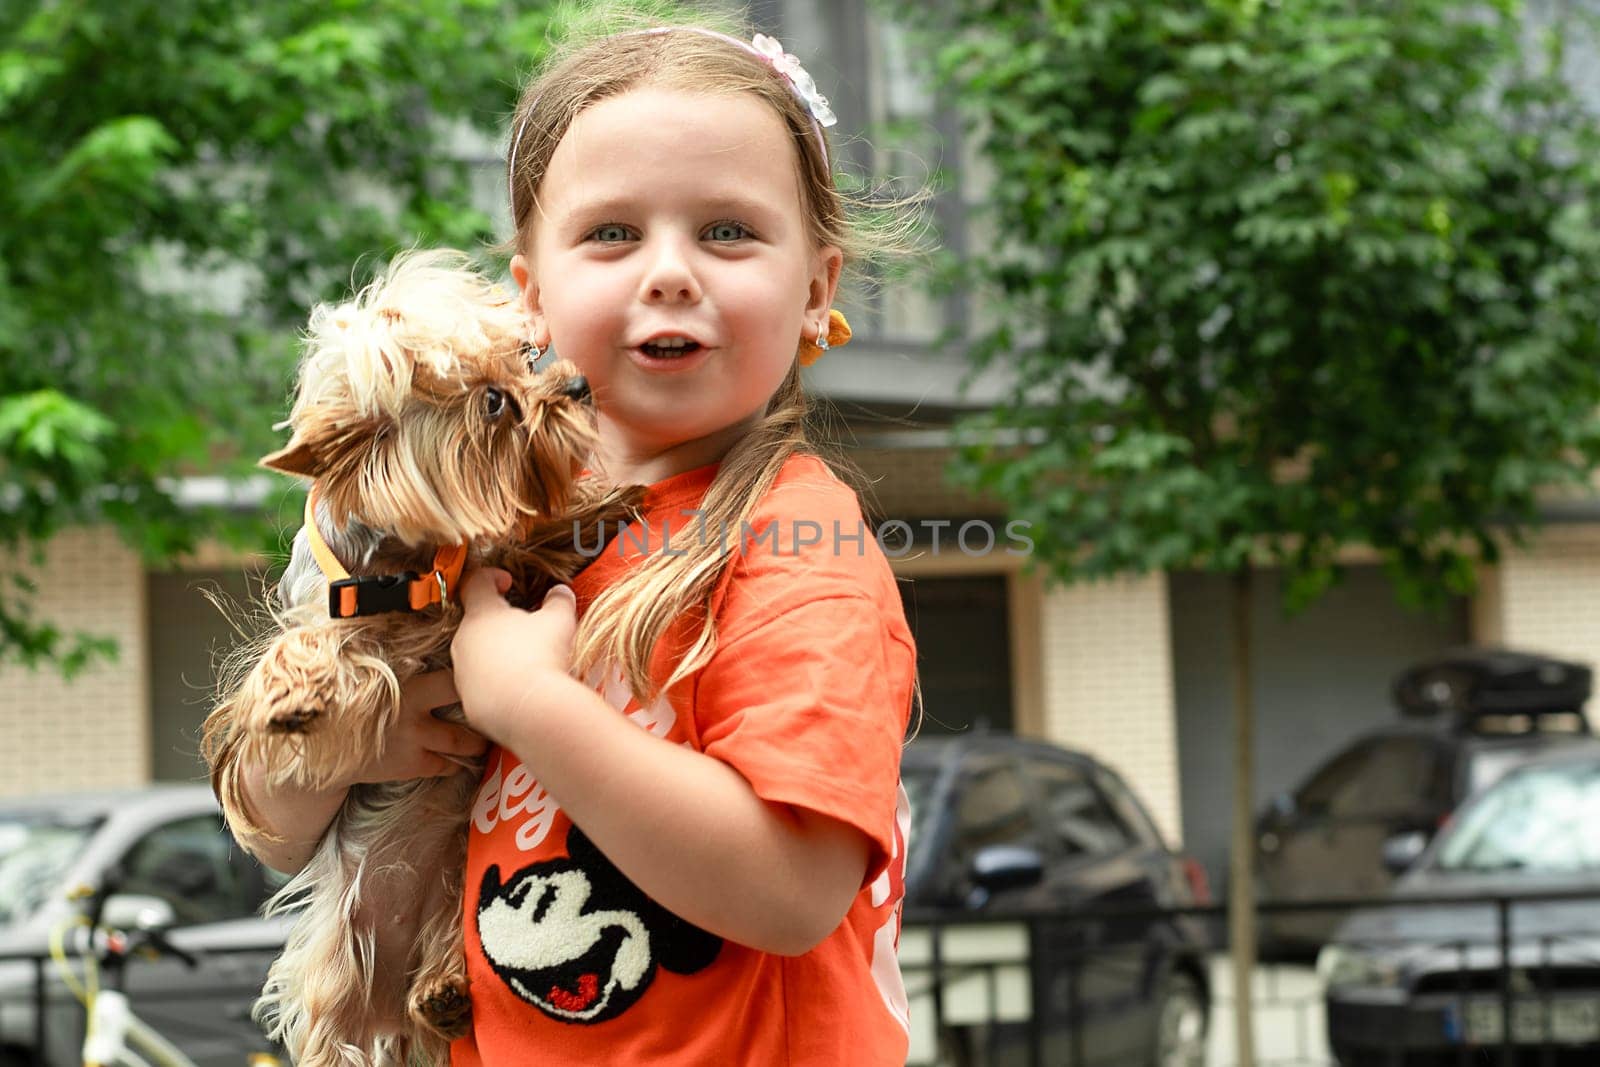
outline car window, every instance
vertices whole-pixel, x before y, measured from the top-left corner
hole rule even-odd
[[[1466,788],[1467,796],[1476,793],[1497,782],[1511,770],[1541,754],[1541,749],[1514,745],[1506,747],[1490,747],[1478,748],[1469,755]]]
[[[1133,836],[1109,807],[1084,768],[1069,763],[1030,759],[1027,763],[1030,774],[1038,785],[1045,810],[1047,830],[1053,832],[1054,842],[1069,856],[1101,855],[1126,849],[1133,841]]]
[[[1097,780],[1114,810],[1125,825],[1131,829],[1142,845],[1154,848],[1166,848],[1158,828],[1138,798],[1119,776],[1101,767]]]
[[[167,823],[150,831],[130,848],[122,860],[123,891],[158,896],[171,904],[181,923],[199,923],[241,918],[255,914],[266,896],[269,882],[264,871],[237,846],[217,815],[201,815]]]
[[[1431,802],[1437,789],[1437,758],[1433,747],[1425,738],[1391,737],[1365,741],[1336,757],[1315,774],[1296,796],[1297,806],[1306,812],[1339,816],[1379,815],[1411,810]]]
[[[1018,845],[1040,848],[1041,843],[1024,785],[1011,759],[997,758],[976,763],[963,774],[959,787],[953,856],[963,869],[981,848],[993,845]]]
[[[34,815],[0,815],[0,925],[23,919],[39,908],[51,894],[62,889],[61,883],[99,824],[100,820],[70,822]]]
[[[1458,822],[1446,830],[1437,850],[1436,866],[1443,870],[1484,871],[1512,869],[1540,873],[1600,870],[1600,765],[1590,764],[1527,768],[1508,775],[1467,808]]]
[[[938,766],[918,766],[902,765],[902,784],[906,790],[911,812],[911,822],[907,844],[908,864],[913,867],[920,866],[920,858],[930,845],[930,838],[933,831],[936,812],[933,804],[938,775]]]
[[[1335,756],[1312,775],[1296,794],[1296,808],[1308,812],[1326,812],[1333,809],[1342,797],[1359,789],[1359,776],[1371,748],[1371,742],[1363,742]]]

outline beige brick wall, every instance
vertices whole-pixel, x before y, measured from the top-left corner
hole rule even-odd
[[[1485,565],[1480,568],[1477,588],[1470,605],[1470,640],[1477,645],[1500,645],[1505,643],[1503,632],[1504,621],[1503,572],[1498,566]]]
[[[52,540],[43,569],[33,573],[40,590],[34,614],[68,632],[83,630],[116,639],[120,652],[113,663],[98,662],[67,682],[50,669],[31,671],[12,666],[0,672],[0,795],[142,783],[149,779],[148,693],[144,574],[139,558],[106,529],[67,531]]]
[[[1144,800],[1169,844],[1181,842],[1180,798],[1168,591],[1165,574],[1051,588],[1043,592],[1040,619],[1041,660],[1047,735],[1055,741],[1087,751],[1117,770]]]
[[[1479,621],[1479,632],[1510,647],[1570,658],[1600,669],[1600,526],[1588,525],[1547,526],[1526,549],[1507,548],[1495,573],[1487,577],[1492,584],[1483,605],[1499,617]]]
[[[931,516],[998,514],[1003,510],[995,501],[970,496],[945,484],[943,473],[952,452],[947,448],[870,449],[859,448],[849,451],[848,457],[866,478],[867,484],[862,491],[863,501],[870,512],[884,518],[911,518]]]

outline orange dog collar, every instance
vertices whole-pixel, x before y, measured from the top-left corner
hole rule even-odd
[[[447,600],[458,583],[465,565],[468,551],[468,544],[439,547],[436,552],[432,570],[423,576],[409,570],[400,574],[351,576],[325,542],[315,520],[316,485],[307,494],[305,520],[308,543],[318,566],[329,582],[329,613],[331,618],[350,618],[397,611],[415,612]]]

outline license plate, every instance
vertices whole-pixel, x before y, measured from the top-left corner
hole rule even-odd
[[[1548,1002],[1519,1000],[1512,1003],[1512,1040],[1518,1045],[1559,1044],[1586,1044],[1600,1042],[1600,999],[1553,999]],[[1499,1044],[1503,1038],[1503,1013],[1500,1001],[1469,1001],[1465,1015],[1465,1036],[1469,1043],[1481,1045]]]

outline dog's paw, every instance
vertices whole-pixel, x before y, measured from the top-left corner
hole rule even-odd
[[[408,999],[408,1013],[414,1021],[450,1040],[464,1036],[471,1027],[471,1010],[466,979],[442,977],[413,986]]]
[[[275,714],[268,719],[268,732],[289,734],[305,732],[309,727],[321,714],[320,710],[312,708],[299,708]]]
[[[341,705],[337,701],[349,702],[349,683],[341,684],[337,651],[329,634],[312,626],[290,629],[279,636],[256,664],[241,691],[242,721],[249,732],[273,738],[306,734]]]
[[[316,694],[302,691],[291,694],[286,693],[273,703],[266,716],[266,731],[275,734],[296,734],[306,732],[327,710],[324,700]]]

